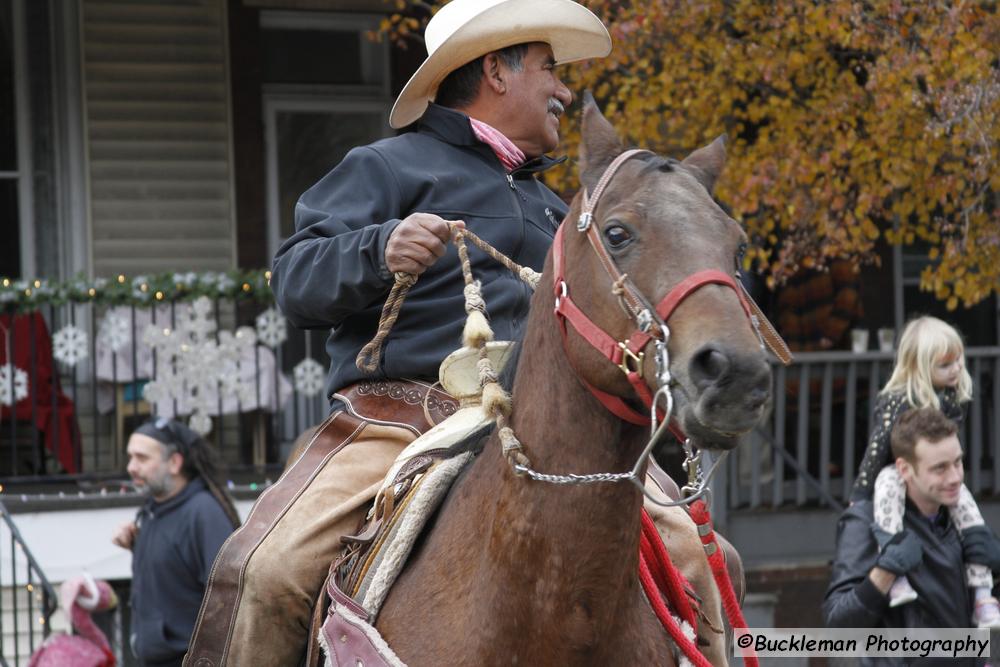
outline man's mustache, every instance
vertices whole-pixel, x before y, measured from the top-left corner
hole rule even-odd
[[[547,112],[554,114],[558,118],[564,115],[565,109],[562,103],[558,100],[554,98],[550,98],[548,105]]]

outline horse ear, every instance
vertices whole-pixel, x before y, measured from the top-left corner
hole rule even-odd
[[[590,91],[586,91],[584,95],[581,128],[580,167],[581,181],[589,189],[595,186],[606,166],[612,162],[615,157],[623,151],[623,147],[614,128],[600,111]]]
[[[722,134],[710,144],[695,151],[683,160],[683,164],[688,167],[710,194],[713,190],[716,182],[723,168],[726,158],[726,135]]]

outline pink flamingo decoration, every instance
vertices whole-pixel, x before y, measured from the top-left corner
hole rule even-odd
[[[115,667],[116,659],[107,638],[90,616],[92,612],[109,610],[116,606],[117,599],[109,584],[103,581],[95,581],[91,575],[86,574],[64,582],[60,588],[60,599],[62,607],[68,614],[74,634],[58,634],[47,639],[34,653],[29,662],[29,667]]]

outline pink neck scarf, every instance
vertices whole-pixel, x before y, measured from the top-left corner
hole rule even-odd
[[[484,143],[490,146],[508,172],[512,171],[526,161],[526,155],[499,130],[477,119],[470,118],[472,129],[477,138]]]

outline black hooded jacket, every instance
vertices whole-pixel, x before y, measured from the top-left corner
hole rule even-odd
[[[271,285],[281,310],[296,327],[331,329],[326,349],[332,361],[326,394],[367,377],[354,366],[357,353],[375,334],[382,306],[394,282],[385,265],[385,249],[389,236],[403,218],[414,212],[433,213],[447,220],[464,220],[466,227],[518,263],[540,271],[555,232],[566,211],[566,205],[534,176],[558,162],[545,156],[529,161],[509,175],[489,146],[476,139],[466,115],[432,103],[414,131],[351,150],[339,165],[302,195],[295,209],[296,233],[279,248],[274,261]],[[454,244],[448,244],[447,254],[422,274],[407,296],[391,334],[384,344],[378,378],[437,378],[440,362],[460,345],[465,318],[462,272]],[[469,250],[474,278],[482,282],[489,319],[498,340],[516,340],[522,335],[531,296],[528,286],[471,244]]]
[[[161,503],[149,498],[140,510],[137,522],[139,529],[133,548],[131,603],[131,642],[134,653],[147,666],[180,665],[189,643],[213,563],[222,544],[233,531],[233,526],[220,504],[199,477],[189,482],[179,494]]]

